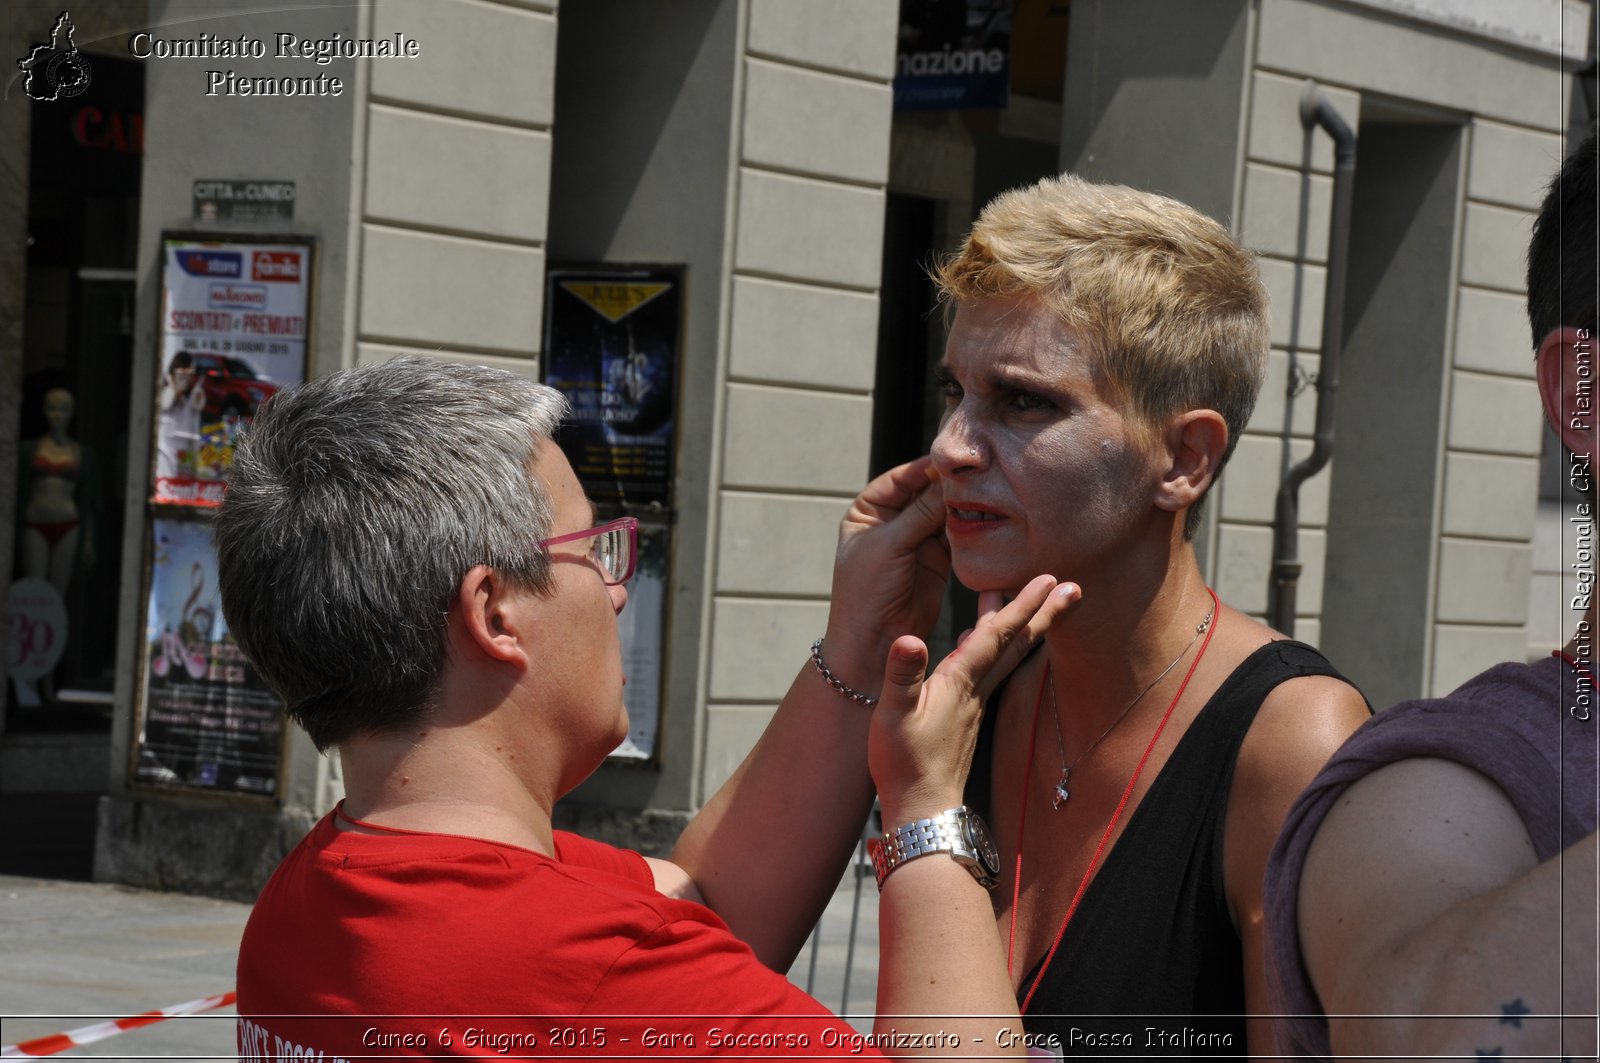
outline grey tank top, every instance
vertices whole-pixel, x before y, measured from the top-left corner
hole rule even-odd
[[[1575,680],[1566,662],[1548,658],[1531,665],[1507,663],[1489,669],[1444,698],[1408,701],[1377,714],[1343,744],[1291,809],[1268,865],[1265,887],[1270,976],[1279,1051],[1324,1060],[1330,1055],[1327,1024],[1318,998],[1301,961],[1297,904],[1303,864],[1319,826],[1347,787],[1381,767],[1412,758],[1443,758],[1462,764],[1494,782],[1516,807],[1541,863],[1595,831],[1600,812],[1596,764],[1600,730],[1591,707],[1589,720],[1574,718]]]

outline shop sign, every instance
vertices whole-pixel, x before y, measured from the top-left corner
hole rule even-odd
[[[1012,0],[901,0],[895,77],[893,83],[894,111],[919,111],[1005,108],[1009,96]]]
[[[133,781],[140,785],[276,796],[284,733],[283,707],[233,641],[220,607],[216,559],[209,520],[152,519],[150,533],[154,546],[141,654],[139,707],[132,768]]]
[[[78,109],[72,117],[70,129],[73,142],[80,147],[109,151],[138,156],[143,154],[143,114],[116,110],[108,111],[93,105],[87,105]]]
[[[313,244],[306,239],[218,242],[168,234],[164,239],[159,356],[157,370],[151,502],[212,508],[221,502],[224,481],[240,431],[248,425],[260,403],[281,388],[302,382],[305,373]]]

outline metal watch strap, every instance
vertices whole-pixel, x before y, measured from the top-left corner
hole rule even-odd
[[[889,874],[904,864],[916,858],[937,853],[949,854],[970,871],[981,884],[992,887],[993,881],[985,881],[980,862],[980,854],[968,841],[963,825],[968,818],[976,818],[976,814],[965,806],[958,806],[931,817],[911,821],[884,835],[872,853],[875,874],[880,891]]]

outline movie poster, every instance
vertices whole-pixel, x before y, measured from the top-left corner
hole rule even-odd
[[[581,483],[597,505],[637,506],[671,506],[682,299],[682,267],[607,266],[589,269],[559,268],[550,270],[546,288],[545,381],[564,392],[574,408],[559,440]]]
[[[134,746],[134,783],[276,796],[285,725],[280,700],[265,686],[230,637],[220,606],[216,560],[209,521],[156,519],[151,522],[152,557],[141,669],[138,729]]]
[[[161,314],[151,500],[156,503],[209,507],[219,505],[234,445],[260,403],[278,390],[303,381],[306,362],[312,244],[305,240],[219,242],[168,235],[163,242]]]

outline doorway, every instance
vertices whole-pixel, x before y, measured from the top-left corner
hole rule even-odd
[[[1378,707],[1426,693],[1442,434],[1449,372],[1448,343],[1456,227],[1461,201],[1463,125],[1437,117],[1419,116],[1379,102],[1363,101],[1354,189],[1335,438],[1331,477],[1321,646]]]

